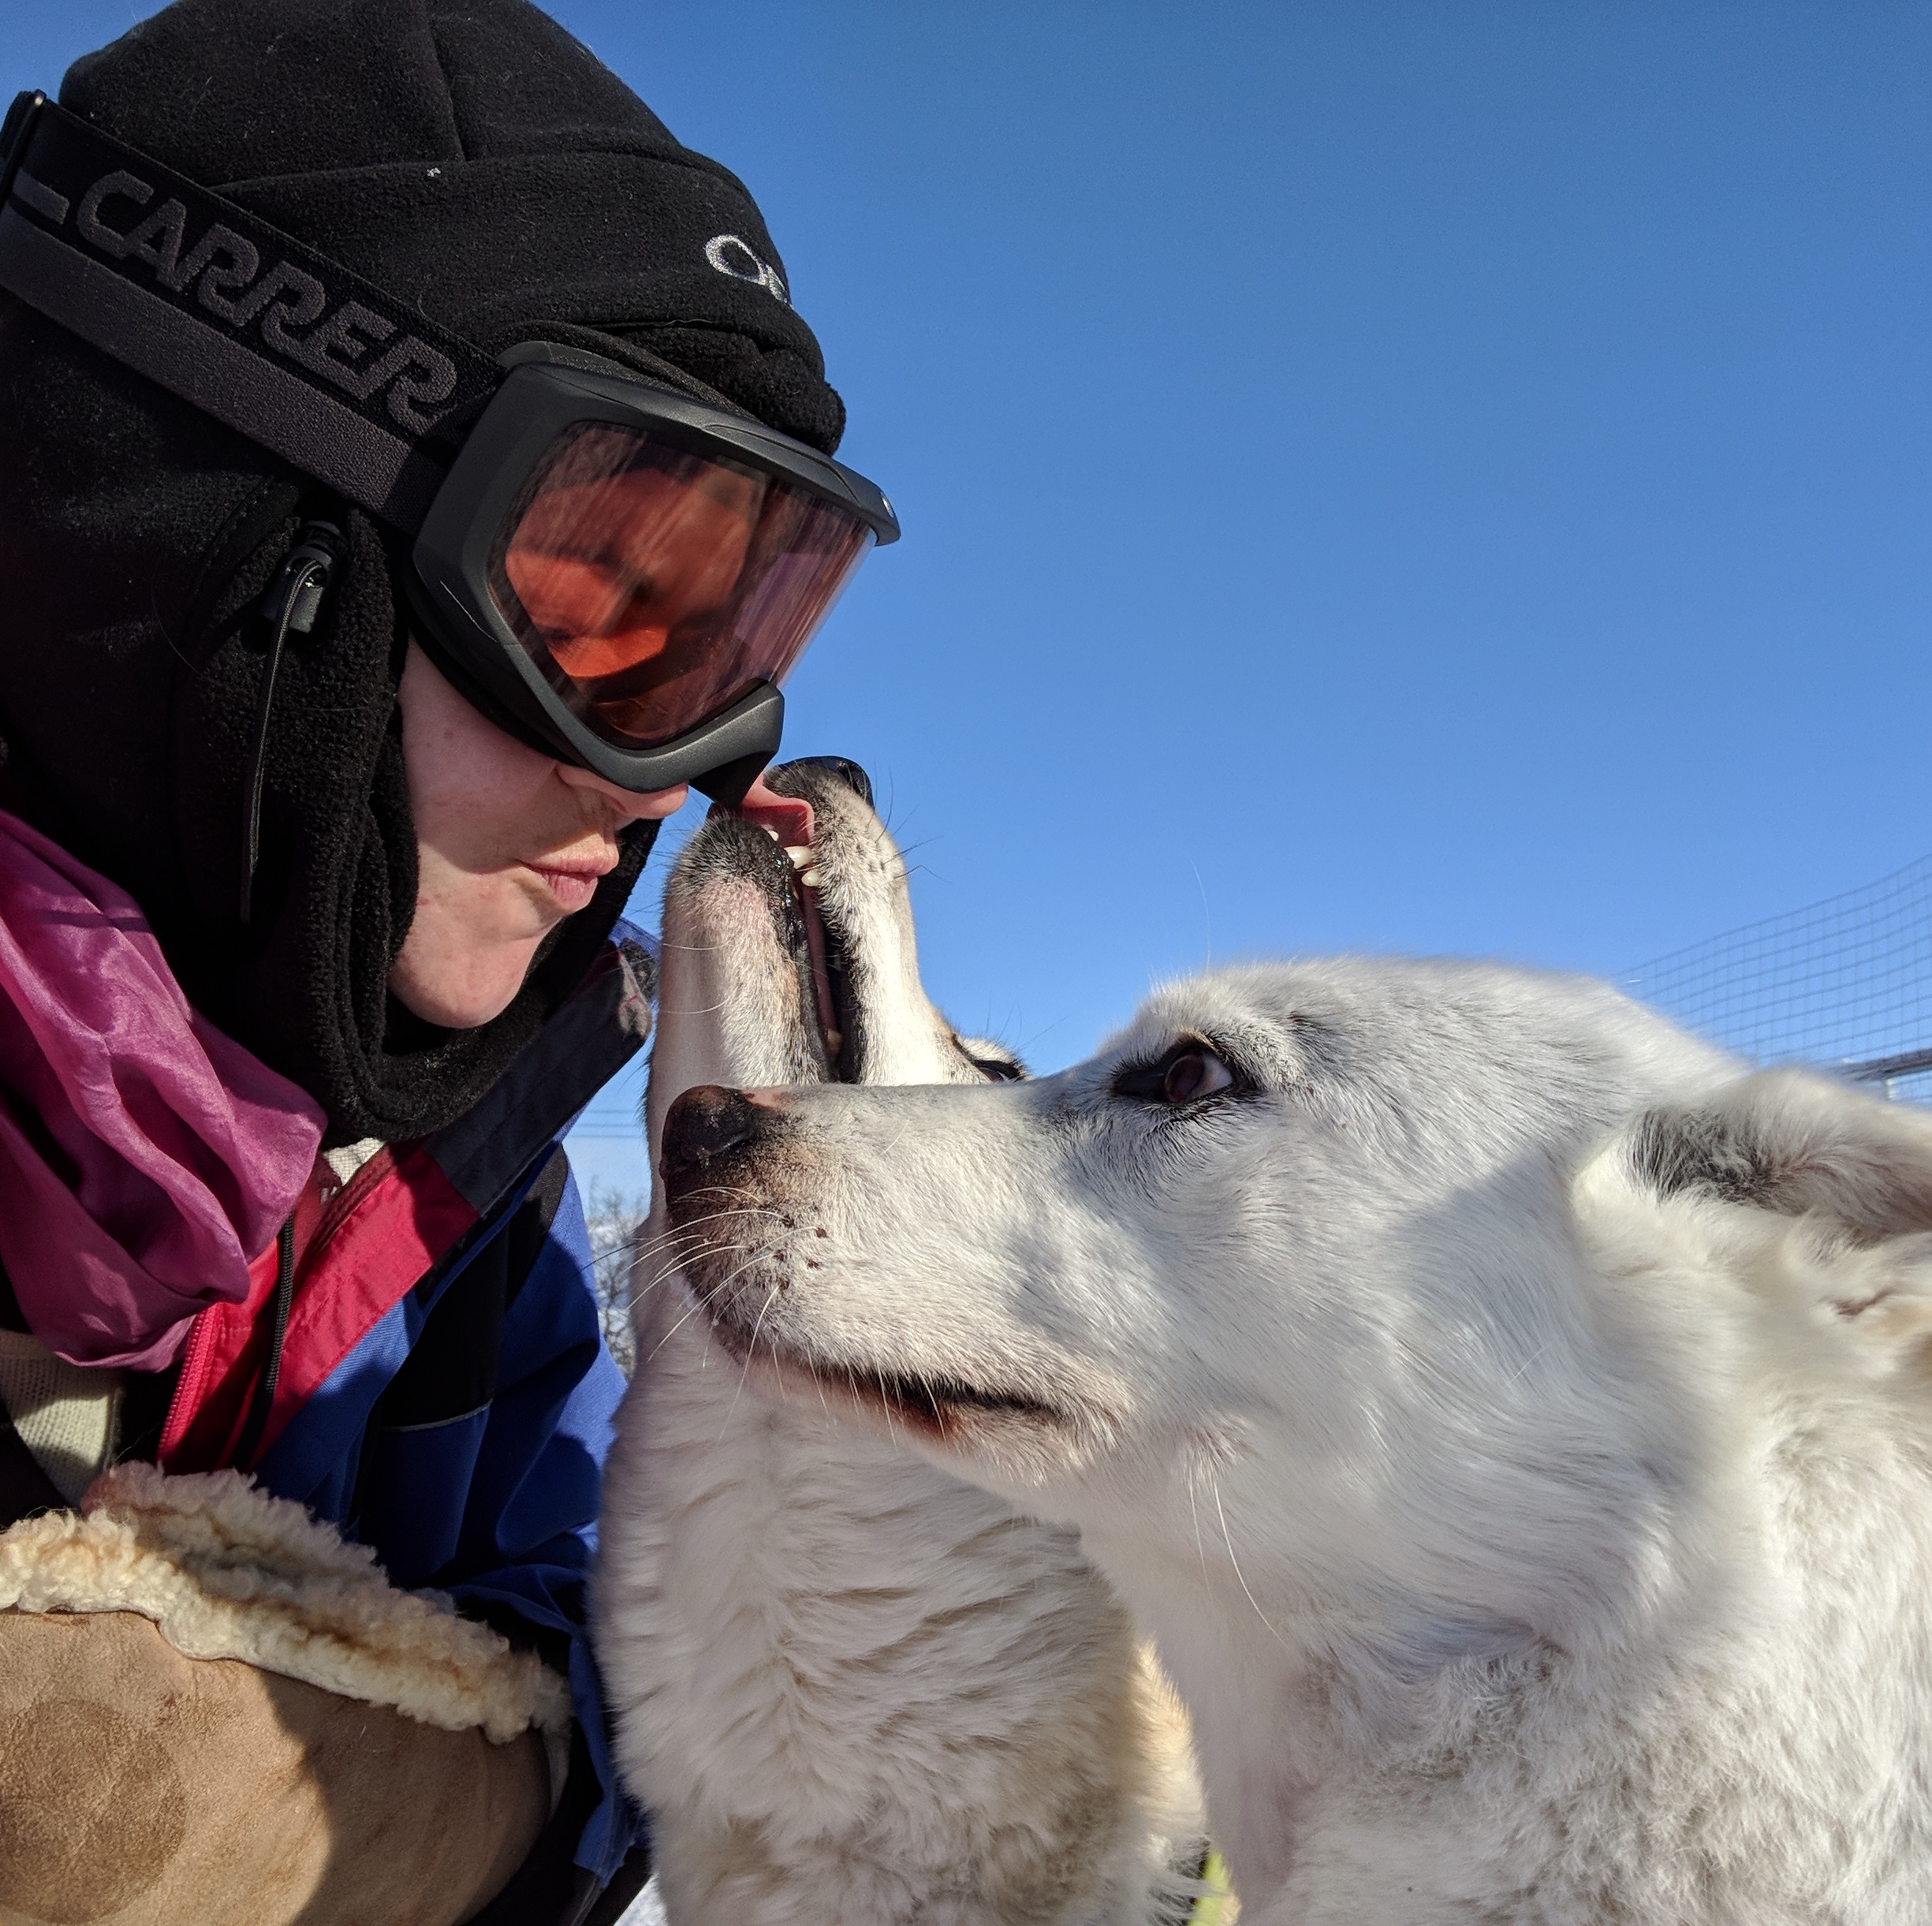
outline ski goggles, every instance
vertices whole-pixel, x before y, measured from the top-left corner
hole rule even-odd
[[[762,424],[655,385],[613,361],[536,340],[494,358],[327,257],[107,136],[35,92],[16,99],[0,136],[0,289],[279,457],[412,539],[405,584],[420,641],[447,675],[486,715],[543,750],[640,793],[687,783],[735,801],[779,748],[784,707],[779,688],[870,548],[900,532],[885,495],[856,472]]]

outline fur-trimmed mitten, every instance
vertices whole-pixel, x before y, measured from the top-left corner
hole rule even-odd
[[[367,1552],[233,1472],[176,1478],[130,1463],[97,1480],[78,1513],[48,1513],[0,1532],[0,1926],[457,1926],[501,1890],[543,1829],[569,1730],[569,1693],[561,1679],[438,1596],[391,1587]]]

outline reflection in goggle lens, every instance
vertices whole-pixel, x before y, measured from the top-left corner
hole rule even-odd
[[[632,431],[587,424],[563,439],[520,492],[491,554],[490,579],[496,603],[532,660],[576,715],[607,740],[625,748],[651,747],[677,736],[766,681],[778,681],[794,663],[874,538],[867,526],[825,501],[750,469],[693,453]]]

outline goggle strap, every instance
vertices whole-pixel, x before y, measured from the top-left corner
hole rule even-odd
[[[465,427],[501,381],[502,371],[483,353],[341,265],[42,98],[24,95],[7,117],[15,133],[0,176],[0,286],[89,343],[408,534],[417,532],[453,450],[448,428]]]

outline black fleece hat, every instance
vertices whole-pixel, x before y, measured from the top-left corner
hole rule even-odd
[[[105,49],[74,63],[60,90],[62,105],[352,268],[452,330],[493,349],[532,333],[532,322],[588,329],[631,345],[647,371],[698,381],[770,424],[830,454],[842,433],[843,411],[811,331],[788,305],[781,263],[748,192],[729,170],[682,146],[632,92],[560,26],[523,0],[180,0]]]
[[[386,988],[416,902],[416,850],[395,700],[407,638],[391,536],[305,477],[13,300],[0,317],[0,732],[7,752],[0,796],[136,896],[196,1006],[326,1105],[336,1138],[418,1137],[464,1113],[573,987],[640,871],[655,826],[622,831],[625,860],[586,909],[561,924],[509,1011],[478,1030],[440,1031],[402,1013]],[[614,74],[527,0],[180,0],[69,72],[61,102],[111,134],[231,198],[493,352],[528,337],[578,344],[830,451],[844,416],[810,331],[788,305],[781,264],[746,189],[726,170],[682,147]],[[313,634],[291,637],[275,689],[252,926],[237,916],[243,786],[268,638],[258,601],[306,520],[342,528],[349,558]]]

